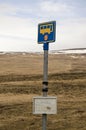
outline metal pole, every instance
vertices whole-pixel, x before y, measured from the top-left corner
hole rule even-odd
[[[49,43],[44,43],[43,47],[44,51],[44,64],[43,68],[44,66],[43,71],[44,71],[43,74],[44,72],[43,79],[43,87],[42,92],[43,90],[43,96],[46,97],[47,96],[48,88],[48,55]],[[43,128],[42,126],[43,130],[46,130],[47,126],[47,114],[43,114],[42,116],[42,120]]]

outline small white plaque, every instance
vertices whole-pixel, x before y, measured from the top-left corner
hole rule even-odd
[[[49,96],[47,97],[43,97],[39,96],[41,97],[34,97],[33,100],[33,114],[56,114],[57,112],[57,97],[53,97]]]

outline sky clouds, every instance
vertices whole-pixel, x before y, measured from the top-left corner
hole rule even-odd
[[[86,38],[86,8],[85,10],[86,5],[86,1],[84,0],[43,0],[31,0],[33,1],[27,0],[2,0],[0,2],[0,51],[42,51],[42,45],[38,45],[37,42],[37,27],[38,23],[43,22],[49,21],[56,20],[57,26],[56,41],[55,43],[51,43],[50,48],[52,50],[56,50],[67,48],[82,47],[86,47],[86,42],[85,44]]]

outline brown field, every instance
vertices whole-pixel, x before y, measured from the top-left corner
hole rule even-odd
[[[43,69],[43,55],[18,53],[10,54],[6,54],[0,55],[0,130],[42,130],[42,116],[40,115],[33,115],[32,108],[32,99],[34,96],[38,96],[42,95],[42,91]],[[58,111],[57,115],[48,115],[47,118],[47,130],[86,130],[86,54],[59,54],[53,55],[49,54],[49,74],[48,78],[49,82],[48,89],[49,87],[48,95],[51,96],[57,96],[58,101],[57,102],[58,106],[57,111]]]

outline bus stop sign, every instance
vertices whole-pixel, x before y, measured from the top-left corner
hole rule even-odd
[[[56,21],[51,21],[49,22],[38,24],[38,41],[39,45],[41,43],[46,43],[49,42],[47,43],[51,42],[55,42],[56,28]]]

